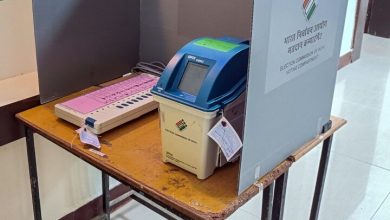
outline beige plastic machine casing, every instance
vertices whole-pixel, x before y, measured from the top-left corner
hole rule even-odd
[[[220,120],[221,116],[218,111],[210,112],[205,112],[173,101],[159,96],[154,96],[155,101],[159,102],[159,109],[161,129],[162,139],[162,147],[163,161],[171,163],[197,175],[197,178],[204,179],[212,175],[216,167],[220,167],[227,163],[226,159],[218,146],[212,139],[208,137],[208,133],[215,124]],[[241,95],[239,98],[224,109],[224,115],[231,123],[239,135],[242,135],[244,108],[244,103],[245,95]],[[180,130],[179,122],[182,126]],[[239,155],[238,153],[235,157],[236,159]]]
[[[81,127],[85,126],[86,118],[90,117],[96,120],[93,127],[88,126],[88,130],[96,134],[101,134],[125,123],[141,116],[158,108],[158,103],[154,101],[152,96],[150,96],[150,88],[145,88],[145,90],[122,98],[111,104],[109,104],[92,112],[85,114],[80,113],[72,109],[67,107],[61,103],[55,105],[55,114],[59,117],[71,123]],[[139,76],[141,74],[130,74],[130,75],[117,80],[113,83],[109,83],[105,86],[113,85],[119,82]],[[125,108],[116,108],[117,105],[127,104],[127,102],[135,99],[142,96],[142,100],[137,100],[137,102],[134,102],[129,106]],[[151,75],[147,75],[153,78],[158,79],[158,77]]]

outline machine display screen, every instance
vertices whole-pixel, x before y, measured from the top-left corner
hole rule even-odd
[[[200,86],[201,88],[202,83],[205,78],[208,71],[208,66],[195,63],[189,61],[184,72],[183,76],[179,85],[179,89],[184,92],[188,93],[192,95],[197,96],[199,92]]]

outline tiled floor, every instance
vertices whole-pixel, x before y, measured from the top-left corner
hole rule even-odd
[[[390,214],[390,39],[384,39],[366,35],[365,34],[361,59],[339,71],[333,105],[332,114],[347,119],[349,123],[335,137],[332,150],[319,218],[323,220],[390,220]],[[288,184],[284,220],[303,220],[308,218],[315,178],[317,163],[320,154],[319,147],[295,164],[290,171]],[[140,219],[164,219],[151,211],[133,201],[115,212],[111,218],[117,220]],[[234,213],[229,219],[236,220],[250,220],[260,219],[260,213],[261,195],[254,198],[244,206]]]

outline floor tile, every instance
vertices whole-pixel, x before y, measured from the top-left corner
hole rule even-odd
[[[290,170],[288,182],[287,187],[285,207],[284,214],[284,219],[289,220],[297,220],[308,219],[309,214],[313,195],[316,177],[321,150],[319,146],[314,149],[295,163],[293,165]]]
[[[328,176],[325,185],[320,213],[320,219],[344,220],[349,219],[369,219],[374,215],[376,211],[390,191],[390,172],[386,170],[372,166],[350,158],[336,154],[332,154],[331,161],[328,171]]]
[[[382,205],[378,211],[372,219],[373,220],[389,220],[390,218],[390,192],[387,198]]]
[[[362,50],[364,53],[365,54],[371,54],[388,58],[389,60],[390,58],[390,40],[386,38],[383,38],[365,34],[363,38],[363,41]]]
[[[112,213],[111,218],[113,220],[136,220],[140,219],[149,220],[162,220],[166,218],[164,218],[158,214],[139,203],[134,200],[132,200],[119,209]]]
[[[332,114],[338,116],[342,117],[348,120],[348,124],[336,135],[334,151],[340,154],[380,167],[390,170],[390,150],[389,146],[390,140],[390,52],[382,50],[390,49],[390,40],[365,35],[364,39],[364,43],[368,45],[363,47],[361,59],[342,69],[338,73],[333,105]]]
[[[258,194],[241,207],[241,209],[255,216],[259,216],[261,215],[262,197],[262,192],[261,192]]]
[[[326,180],[322,201],[319,218],[325,220],[330,219],[334,220],[359,219],[370,219],[374,214],[390,190],[390,172],[347,157],[332,153]],[[295,220],[308,219],[314,189],[316,168],[318,167],[316,157],[320,156],[316,153],[306,157],[304,162],[299,165],[295,169],[291,169],[286,200],[285,214],[284,216],[286,220]]]
[[[155,220],[159,220],[166,219],[161,216],[144,206],[137,202],[133,200],[117,210],[113,213],[112,212],[111,219],[114,220],[131,220],[136,219]],[[241,208],[242,209],[239,209],[226,219],[231,220],[257,220],[260,218],[259,217],[248,212]]]
[[[390,150],[389,146],[390,140],[390,134],[388,126],[383,123],[387,123],[382,119],[380,111],[351,103],[344,103],[342,117],[348,120],[348,124],[335,135],[333,150],[337,153],[362,161],[366,163],[385,168],[390,170]]]
[[[228,220],[259,220],[259,217],[251,214],[250,213],[243,210],[244,209],[240,209],[238,210],[232,214],[229,218],[226,219]]]

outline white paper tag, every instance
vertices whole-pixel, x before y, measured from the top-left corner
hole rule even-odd
[[[81,143],[88,144],[99,149],[101,148],[101,146],[98,137],[87,129],[85,128],[81,128],[75,131],[78,133],[79,133]]]
[[[239,136],[236,132],[232,126],[225,117],[222,117],[220,121],[209,131],[208,136],[211,138],[219,145],[227,160],[230,161],[236,153],[240,150],[242,146],[242,142]]]

